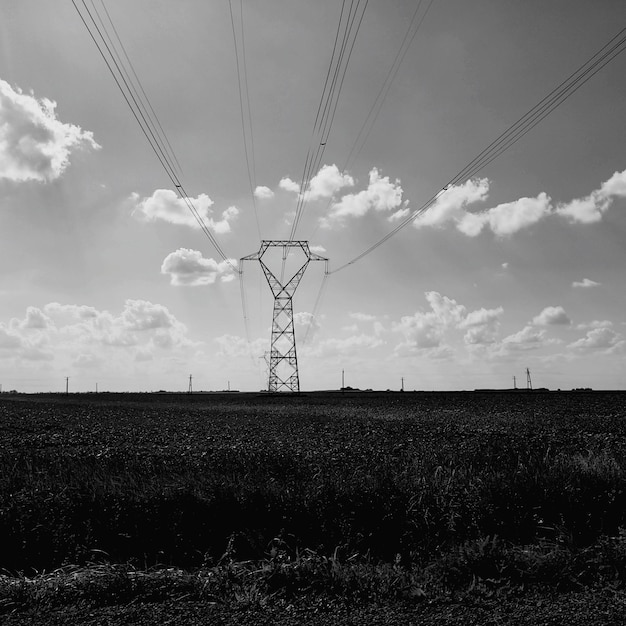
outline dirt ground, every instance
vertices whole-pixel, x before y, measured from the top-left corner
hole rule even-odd
[[[0,618],[0,622],[6,626],[119,626],[128,624],[137,626],[172,625],[197,626],[301,626],[387,626],[397,624],[407,626],[468,626],[473,624],[483,626],[509,625],[524,626],[601,626],[626,624],[626,591],[607,591],[569,593],[551,596],[532,594],[515,598],[425,602],[414,604],[366,605],[349,605],[309,599],[306,603],[260,607],[231,607],[215,604],[183,601],[153,604],[131,604],[126,606],[90,607],[73,607],[47,611],[14,613]]]

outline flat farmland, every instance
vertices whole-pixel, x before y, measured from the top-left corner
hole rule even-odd
[[[228,567],[230,576],[263,575],[259,593],[284,595],[327,585],[339,593],[391,594],[400,597],[473,589],[546,585],[557,588],[621,585],[626,573],[626,394],[618,392],[548,392],[352,393],[315,393],[294,397],[253,394],[152,394],[0,395],[0,567],[11,576],[28,576],[70,567],[123,567],[133,571],[222,572]]]

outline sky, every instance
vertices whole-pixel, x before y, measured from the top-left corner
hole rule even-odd
[[[69,391],[187,391],[191,375],[194,390],[266,389],[273,300],[257,261],[246,261],[239,281],[239,258],[258,252],[261,239],[288,239],[300,193],[306,199],[296,235],[329,261],[330,275],[324,280],[324,262],[311,262],[293,299],[301,390],[335,389],[344,384],[364,389],[462,390],[525,386],[528,367],[534,387],[626,389],[626,53],[616,58],[517,143],[474,176],[448,188],[425,213],[357,263],[342,267],[392,230],[406,216],[436,194],[483,149],[597,51],[626,24],[624,0],[433,0],[400,66],[364,144],[352,150],[390,70],[417,5],[409,0],[369,0],[350,60],[321,163],[304,189],[303,172],[341,12],[340,0],[232,0],[233,21],[244,32],[245,56],[235,45],[228,1],[89,0],[86,6],[108,12],[178,160],[184,188],[230,262],[224,261],[190,214],[144,136],[71,1],[5,0],[0,5],[0,382],[3,391],[44,392]],[[249,117],[241,114],[236,52],[246,64]],[[246,127],[254,177],[249,179],[243,136]]]

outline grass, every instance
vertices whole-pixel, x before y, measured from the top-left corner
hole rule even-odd
[[[419,599],[422,595],[542,585],[557,589],[600,584],[622,585],[626,571],[626,545],[621,529],[626,527],[626,441],[621,394],[384,394],[351,397],[325,396],[297,399],[291,404],[282,399],[125,396],[52,398],[22,397],[0,399],[0,567],[9,575],[0,581],[0,606],[82,599],[125,602],[124,598],[180,595],[223,602],[263,602],[272,597],[315,592],[345,597]]]
[[[69,566],[32,577],[0,576],[0,613],[86,604],[97,606],[143,602],[201,601],[244,608],[266,606],[272,603],[287,603],[304,598],[325,598],[330,601],[378,603],[437,601],[453,598],[457,601],[477,598],[510,597],[529,590],[548,592],[576,591],[582,589],[623,589],[626,569],[626,537],[623,533],[578,551],[556,544],[522,547],[504,543],[496,537],[468,542],[424,567],[405,568],[398,563],[374,563],[356,555],[346,560],[321,556],[308,551],[293,558],[279,550],[265,560],[240,562],[226,559],[220,564],[191,571],[161,567],[140,570],[127,564],[93,564],[81,567]]]

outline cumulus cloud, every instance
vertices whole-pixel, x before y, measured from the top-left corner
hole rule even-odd
[[[485,178],[469,180],[460,185],[453,185],[439,194],[433,205],[414,222],[415,228],[421,228],[425,226],[441,227],[450,222],[459,222],[466,214],[465,208],[469,205],[486,199],[489,191],[489,181]]]
[[[610,354],[623,352],[626,347],[626,341],[623,336],[607,326],[602,326],[588,331],[585,336],[569,344],[568,348],[581,352],[602,352]]]
[[[587,278],[583,278],[582,281],[575,281],[571,284],[573,288],[591,288],[596,287],[601,285],[601,283],[592,280]]]
[[[403,354],[413,350],[425,350],[442,347],[446,332],[453,329],[465,330],[464,339],[465,344],[472,346],[494,343],[499,327],[500,319],[503,313],[503,308],[487,309],[483,308],[468,312],[467,308],[454,300],[434,291],[424,293],[431,311],[419,311],[411,316],[403,316],[399,323],[393,325],[393,330],[404,335],[405,342],[395,349]]]
[[[13,87],[8,83],[0,78],[0,178],[20,182],[32,180],[43,182],[51,181],[61,176],[68,166],[71,153],[80,148],[100,149],[91,132],[82,130],[79,126],[62,122],[56,118],[56,103],[46,98],[38,100],[32,95],[24,94],[21,89]]]
[[[234,335],[226,334],[219,337],[215,338],[215,342],[218,346],[217,356],[230,358],[243,357],[248,357],[251,355],[255,357],[261,357],[269,348],[269,341],[265,339],[258,339],[249,343],[245,338]]]
[[[533,318],[532,323],[539,326],[558,325],[570,325],[572,322],[562,306],[548,306],[542,310],[540,314]]]
[[[306,199],[313,200],[332,197],[343,188],[354,186],[354,180],[350,175],[341,173],[337,165],[323,165],[317,174],[310,181]]]
[[[38,307],[28,306],[25,319],[20,322],[20,328],[43,329],[48,327],[51,322],[50,318],[46,315]]]
[[[328,339],[321,342],[307,351],[311,356],[327,357],[339,356],[343,357],[356,354],[363,350],[368,350],[376,348],[384,344],[384,341],[378,337],[365,334],[360,334],[341,339]]]
[[[319,245],[310,245],[309,247],[310,251],[316,254],[323,255],[326,251],[326,250],[323,246]]]
[[[165,189],[158,189],[153,192],[152,196],[141,199],[137,193],[132,194],[131,199],[134,205],[133,214],[146,221],[165,221],[173,224],[186,226],[199,229],[200,225],[188,207],[184,199],[180,198],[173,190]],[[204,221],[209,229],[218,234],[223,234],[231,231],[231,222],[239,215],[239,210],[234,206],[229,207],[221,213],[221,219],[215,219],[212,207],[214,203],[207,194],[199,194],[197,198],[188,198],[194,205],[198,213]]]
[[[579,339],[568,346],[571,349],[583,352],[591,352],[595,351],[614,352],[622,348],[626,342],[621,334],[616,332],[606,325],[589,330],[584,337]]]
[[[566,203],[560,203],[554,206],[551,199],[546,193],[542,192],[535,197],[523,197],[511,202],[501,204],[483,211],[470,212],[467,207],[487,199],[490,185],[487,179],[469,180],[460,185],[453,185],[439,193],[433,205],[414,221],[415,228],[421,228],[425,226],[441,227],[449,223],[454,224],[459,231],[468,236],[475,237],[488,227],[498,237],[510,236],[543,220],[548,216],[555,215],[568,219],[571,223],[593,223],[601,220],[603,214],[617,197],[626,197],[626,171],[616,172],[597,189],[584,197],[574,199]],[[405,207],[393,216],[403,217],[407,212]]]
[[[626,170],[620,172],[616,172],[596,190],[592,191],[588,196],[573,200],[568,203],[559,204],[556,209],[556,213],[566,218],[572,223],[578,223],[587,224],[600,221],[604,212],[609,209],[615,197],[626,197]]]
[[[460,231],[469,236],[477,236],[486,225],[496,236],[509,236],[540,221],[551,213],[550,199],[543,191],[535,198],[523,197],[513,202],[501,204],[480,213],[466,213],[457,220],[457,227]]]
[[[501,343],[510,347],[516,347],[520,349],[531,349],[539,346],[545,341],[547,333],[544,329],[539,330],[527,325],[521,330],[504,338]]]
[[[584,330],[602,328],[610,328],[614,325],[611,321],[607,320],[592,320],[591,322],[578,324],[576,327],[579,330]]]
[[[274,196],[274,192],[269,188],[265,186],[257,186],[254,191],[254,196],[259,199],[263,200],[272,199]]]
[[[504,311],[502,307],[498,307],[494,309],[487,309],[483,308],[469,312],[461,321],[457,323],[457,327],[467,331],[464,336],[464,342],[469,345],[484,345],[494,343],[499,329],[499,321]]]
[[[231,265],[225,261],[218,262],[212,258],[206,258],[198,251],[184,248],[180,248],[174,252],[170,253],[164,260],[161,266],[161,273],[170,276],[170,284],[177,286],[201,286],[213,284],[218,280],[222,282],[228,282],[234,279],[235,275]],[[236,267],[236,260],[230,260],[231,264]]]
[[[57,361],[67,366],[94,368],[100,364],[116,367],[133,362],[138,353],[155,355],[193,347],[193,343],[187,338],[187,328],[165,306],[140,299],[128,299],[119,315],[82,305],[49,303],[42,308],[28,307],[24,319],[13,318],[8,324],[0,323],[0,358],[21,361]]]
[[[392,183],[388,176],[382,177],[375,167],[369,172],[369,183],[367,188],[355,194],[346,194],[338,201],[331,205],[328,215],[320,220],[321,226],[328,228],[342,223],[346,218],[361,217],[371,210],[380,211],[393,211],[402,205],[402,195],[403,191],[399,179]]]
[[[288,177],[283,177],[279,182],[279,188],[286,191],[293,193],[300,193],[300,185]]]
[[[349,317],[358,321],[367,322],[375,321],[376,320],[376,316],[359,312],[349,313]]]

